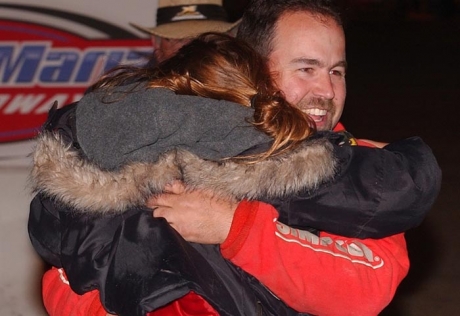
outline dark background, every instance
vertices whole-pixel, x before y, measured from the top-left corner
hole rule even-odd
[[[415,135],[421,136],[432,148],[443,171],[442,189],[439,198],[422,225],[406,233],[411,263],[410,272],[399,288],[394,300],[381,315],[389,316],[460,315],[460,151],[457,144],[460,140],[460,133],[455,126],[460,114],[460,1],[440,0],[419,1],[377,0],[350,0],[340,2],[346,23],[348,71],[347,76],[348,97],[342,121],[356,137],[386,141],[391,141]],[[224,0],[233,20],[239,18],[247,0]]]

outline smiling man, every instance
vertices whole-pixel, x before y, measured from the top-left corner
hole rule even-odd
[[[238,37],[249,43],[260,53],[267,58],[274,80],[289,102],[296,105],[311,116],[315,120],[318,130],[332,130],[338,122],[342,114],[345,102],[346,92],[345,72],[347,66],[345,48],[345,36],[341,19],[337,10],[332,6],[330,1],[304,1],[300,0],[282,1],[257,1],[252,1],[246,12],[238,30]]]
[[[273,73],[273,77],[289,102],[296,105],[314,119],[318,130],[331,130],[338,122],[343,112],[346,94],[345,71],[346,71],[345,38],[342,27],[330,17],[319,17],[307,12],[284,13],[278,22],[273,40],[273,49],[269,56],[269,66]]]
[[[404,268],[402,262],[406,259],[404,238],[402,234],[380,239],[364,239],[372,244],[371,248],[391,242],[401,253],[390,250],[396,260],[382,269],[356,270],[357,264],[350,268],[345,261],[333,263],[324,261],[320,263],[305,259],[310,251],[316,251],[314,246],[309,245],[305,248],[293,246],[301,241],[282,242],[278,231],[269,228],[269,220],[242,225],[242,206],[211,198],[213,193],[199,192],[186,192],[176,183],[170,193],[151,199],[149,205],[154,209],[154,217],[164,217],[187,240],[200,243],[219,243],[224,256],[260,280],[292,307],[300,311],[306,311],[321,315],[376,315],[390,302],[401,279],[389,277],[398,275]],[[330,0],[252,0],[246,9],[238,29],[237,37],[247,42],[267,60],[273,79],[288,101],[312,117],[319,131],[343,131],[343,127],[339,122],[344,109],[346,94],[346,43],[341,17]],[[407,216],[402,232],[418,225],[413,220],[421,221],[428,210],[419,213],[412,208],[401,212],[395,212],[403,203],[391,205],[392,210],[385,214],[380,207],[362,227],[370,233],[379,231],[379,237],[394,235],[388,229],[394,225],[401,214],[406,212]],[[316,200],[317,196],[303,199],[303,204],[276,205],[278,212],[282,207],[296,208],[297,213],[309,214],[313,227],[323,231],[330,231],[343,223],[344,218],[333,218],[322,209],[318,210],[313,204],[307,208],[306,203]],[[335,200],[328,201],[340,208],[340,196],[347,200],[348,188],[343,187],[336,192]],[[435,180],[429,184],[430,189],[423,195],[435,197],[439,191]],[[296,215],[285,217],[281,213],[278,222],[294,226]],[[234,252],[228,250],[228,240],[241,240],[238,250]],[[344,229],[339,235],[367,238],[371,236],[366,233],[351,234]],[[342,205],[342,216],[349,216],[353,210]],[[363,192],[352,192],[352,196],[365,196],[369,187],[363,188]],[[378,228],[374,225],[381,220],[388,221],[388,226]],[[413,198],[407,190],[401,200],[408,201]],[[330,226],[318,226],[320,220],[330,221]],[[324,294],[336,298],[333,303],[323,298]],[[247,244],[266,245],[270,243],[271,247],[252,247]],[[247,255],[240,260],[236,259],[235,253]],[[382,148],[387,144],[367,141]],[[263,265],[254,255],[264,258]],[[357,141],[351,137],[350,144],[356,145]],[[327,233],[319,232],[320,236],[328,237]],[[314,283],[319,278],[324,281],[319,284]],[[354,271],[353,276],[343,271]],[[349,246],[339,248],[352,250]],[[358,251],[361,255],[366,251]],[[395,195],[388,200],[394,200]],[[265,228],[267,233],[261,233]]]

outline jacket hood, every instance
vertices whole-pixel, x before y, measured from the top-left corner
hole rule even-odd
[[[182,148],[204,159],[213,160],[236,156],[255,145],[272,141],[269,136],[255,129],[251,122],[255,110],[236,103],[227,101],[188,95],[176,95],[173,91],[163,88],[148,88],[142,83],[112,88],[109,94],[105,91],[97,91],[86,94],[78,103],[75,115],[75,137],[86,156],[102,168],[114,170],[133,161],[151,162],[157,161],[160,155],[173,148]]]
[[[325,137],[306,141],[294,151],[253,164],[244,164],[231,159],[218,161],[202,159],[188,150],[180,149],[172,149],[160,155],[156,161],[148,162],[129,162],[115,170],[103,169],[82,155],[82,153],[63,140],[62,134],[45,130],[38,138],[33,157],[33,168],[31,174],[31,180],[34,191],[43,193],[78,211],[98,214],[105,213],[120,213],[132,207],[145,205],[147,199],[153,195],[161,193],[165,185],[175,180],[182,180],[189,189],[212,190],[217,195],[238,200],[247,199],[266,199],[291,195],[302,190],[311,190],[334,175],[336,163],[332,146]]]

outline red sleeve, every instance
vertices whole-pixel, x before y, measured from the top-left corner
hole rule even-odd
[[[62,269],[52,268],[46,272],[43,278],[42,289],[43,302],[48,314],[51,316],[106,316],[107,312],[103,308],[99,298],[99,291],[93,291],[80,295],[73,292],[69,285],[64,273]]]
[[[94,290],[83,295],[79,295],[72,291],[62,269],[53,268],[46,272],[43,278],[42,294],[45,307],[50,316],[104,316],[109,315],[102,306],[100,299],[98,290]],[[218,316],[218,314],[212,306],[200,296],[193,292],[190,292],[183,297],[169,304],[159,308],[154,311],[146,314],[149,316],[168,316],[172,315],[181,316],[189,316],[193,315],[208,316]]]
[[[321,315],[344,315],[375,316],[390,302],[394,295],[397,287],[408,272],[409,264],[404,235],[400,234],[377,240],[369,239],[359,240],[322,233],[319,237],[308,232],[289,227],[277,221],[278,214],[272,206],[264,203],[242,201],[236,211],[229,236],[221,246],[223,256],[253,275],[290,306],[298,311]]]

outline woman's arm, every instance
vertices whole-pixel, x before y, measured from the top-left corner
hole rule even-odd
[[[382,149],[357,146],[334,146],[334,154],[338,161],[336,173],[333,180],[320,184],[317,188],[303,191],[280,198],[257,198],[273,206],[279,211],[279,221],[293,227],[304,229],[313,229],[347,237],[362,238],[380,238],[404,232],[419,225],[423,220],[438,196],[441,182],[441,171],[431,150],[420,138],[414,137],[389,144]],[[176,192],[153,197],[147,204],[157,207],[157,216],[163,216],[172,221],[174,225],[192,229],[191,223],[204,222],[211,227],[221,227],[227,217],[214,216],[228,211],[228,206],[231,201],[219,196],[219,200],[204,197],[207,193],[203,191],[203,196],[189,194],[189,192]],[[204,237],[199,230],[183,236],[190,240],[213,244],[215,238]],[[181,229],[181,235],[186,232]]]
[[[275,206],[279,213],[279,220],[287,225],[300,228],[310,227],[338,235],[359,238],[381,238],[406,231],[419,225],[422,221],[434,203],[440,191],[441,177],[441,171],[430,148],[417,136],[389,144],[382,149],[357,146],[335,147],[335,153],[341,162],[337,176],[328,183],[311,192],[302,192],[298,195],[283,199],[265,201]]]

